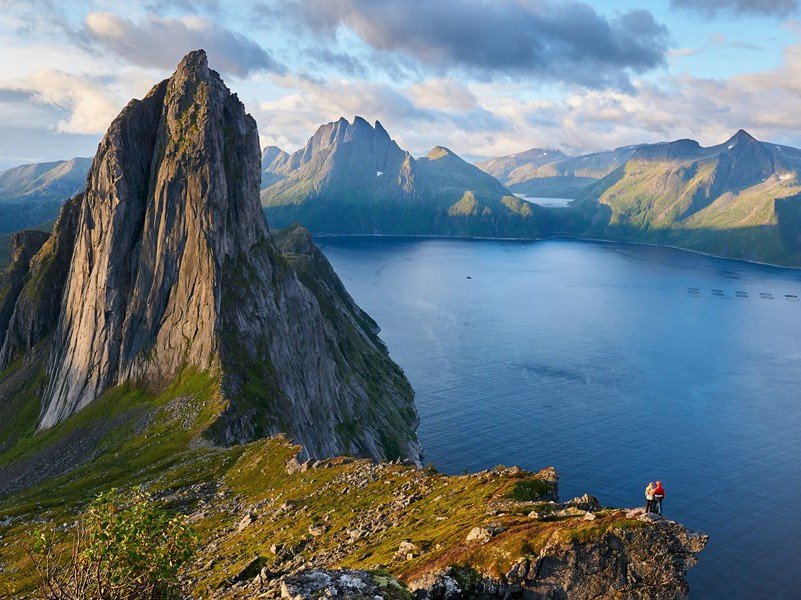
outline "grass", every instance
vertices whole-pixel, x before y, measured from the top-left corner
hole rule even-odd
[[[94,458],[85,465],[0,501],[0,534],[3,540],[0,594],[12,595],[30,592],[37,583],[25,550],[31,543],[29,534],[44,523],[70,523],[94,496],[113,487],[127,489],[140,484],[172,508],[192,515],[202,543],[198,559],[187,569],[194,597],[207,597],[222,584],[236,577],[255,557],[270,569],[279,563],[271,547],[287,548],[326,567],[353,567],[378,572],[392,598],[409,598],[403,583],[446,567],[456,566],[465,578],[484,576],[502,577],[522,556],[535,557],[547,543],[579,544],[602,538],[611,531],[646,526],[615,511],[602,511],[592,523],[575,517],[541,520],[526,516],[534,501],[552,493],[551,485],[534,474],[502,468],[470,475],[448,476],[426,469],[345,458],[328,459],[315,468],[290,474],[285,465],[301,449],[282,436],[231,447],[213,446],[203,434],[223,408],[217,374],[185,369],[165,392],[154,396],[126,387],[113,388],[91,405],[45,433],[18,439],[1,458],[4,463],[41,456],[71,433],[87,427],[108,427]],[[218,493],[201,505],[202,497],[181,492],[201,483],[211,483]],[[499,531],[486,545],[466,538],[476,525]],[[396,554],[402,541],[411,540],[421,551],[411,559]],[[240,530],[236,525],[246,512],[256,515],[254,521]],[[14,365],[5,376],[14,375]]]
[[[551,484],[540,479],[533,478],[520,480],[515,482],[511,489],[505,496],[519,502],[523,502],[540,500],[549,496],[553,489]]]

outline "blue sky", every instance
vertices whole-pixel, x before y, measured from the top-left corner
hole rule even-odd
[[[683,0],[579,2],[540,0],[301,0],[238,2],[207,0],[160,2],[153,0],[62,2],[56,0],[0,0],[0,132],[0,169],[27,162],[91,155],[108,124],[130,98],[143,96],[151,86],[168,75],[186,51],[201,47],[257,120],[263,145],[276,144],[290,151],[300,147],[320,124],[344,116],[380,120],[400,145],[418,155],[442,144],[467,157],[497,156],[539,146],[575,153],[690,136],[705,144],[720,143],[741,127],[763,139],[801,146],[801,14],[797,0]]]

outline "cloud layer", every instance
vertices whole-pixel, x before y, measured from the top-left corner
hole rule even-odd
[[[668,39],[667,29],[656,22],[651,13],[644,10],[633,10],[608,18],[581,2],[502,2],[490,0],[408,0],[402,3],[383,0],[297,0],[285,6],[285,13],[305,24],[317,34],[329,38],[344,30],[356,35],[373,50],[390,58],[394,55],[413,61],[426,69],[444,73],[454,72],[486,80],[501,76],[534,77],[598,88],[612,87],[629,88],[631,74],[644,72],[664,64]]]
[[[670,0],[673,7],[692,10],[707,16],[712,16],[722,13],[730,13],[742,15],[753,15],[786,16],[798,10],[799,6],[799,0]]]
[[[150,13],[138,22],[107,12],[92,12],[87,15],[84,27],[80,30],[79,39],[88,41],[105,51],[110,52],[130,63],[146,67],[172,69],[186,52],[192,49],[203,48],[212,56],[215,64],[224,74],[242,77],[257,71],[281,73],[287,70],[256,42],[207,19],[192,15],[175,18],[166,18]]]

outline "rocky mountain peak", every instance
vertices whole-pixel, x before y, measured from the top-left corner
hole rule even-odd
[[[735,144],[743,144],[752,142],[757,140],[746,131],[740,128],[734,135],[725,142],[726,146],[731,146]]]
[[[310,455],[331,455],[348,452],[379,458],[398,456],[420,457],[413,431],[416,416],[406,380],[387,378],[379,398],[367,393],[368,386],[336,350],[338,327],[345,330],[353,312],[346,303],[322,315],[319,298],[301,282],[272,242],[259,201],[261,155],[256,123],[209,65],[204,51],[188,53],[170,79],[157,84],[144,99],[132,101],[113,122],[100,146],[89,173],[48,371],[49,377],[39,429],[51,427],[90,403],[112,386],[128,384],[158,392],[185,369],[218,373],[226,408],[213,428],[215,438],[228,444],[284,431],[303,444]],[[395,368],[372,333],[365,330],[356,346],[364,354],[356,359]],[[334,274],[317,270],[308,275],[337,279]],[[393,433],[389,423],[405,424]],[[360,423],[343,429],[341,422]]]
[[[451,150],[443,146],[436,146],[426,154],[425,158],[429,160],[437,160],[446,157],[456,156]]]

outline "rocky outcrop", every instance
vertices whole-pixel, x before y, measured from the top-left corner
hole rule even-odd
[[[152,390],[162,389],[183,369],[219,372],[225,409],[210,433],[227,444],[284,431],[305,446],[308,455],[329,456],[350,451],[377,458],[409,457],[419,461],[420,451],[414,432],[416,415],[406,380],[365,379],[337,354],[337,314],[324,313],[317,298],[303,283],[272,242],[259,202],[260,156],[256,123],[209,65],[203,50],[187,54],[172,77],[154,87],[144,99],[132,101],[112,123],[90,168],[48,371],[50,379],[38,428],[49,428],[93,401],[108,388],[126,383]],[[389,360],[382,345],[365,343],[360,349],[365,364]]]
[[[51,235],[30,260],[30,267],[25,283],[16,300],[8,325],[7,332],[0,348],[0,369],[5,369],[17,356],[22,356],[53,332],[57,323],[64,287],[69,270],[80,208],[84,196],[80,193],[63,205]]]
[[[26,230],[15,233],[11,238],[10,245],[10,263],[0,277],[0,341],[4,340],[19,295],[23,288],[25,280],[30,268],[31,259],[48,238],[48,234],[42,231],[34,230]]]
[[[663,520],[646,527],[631,529],[613,529],[597,539],[567,544],[546,545],[535,560],[524,559],[513,566],[501,581],[483,580],[475,585],[474,591],[486,597],[589,600],[604,597],[621,597],[646,600],[670,600],[686,597],[689,590],[685,577],[688,570],[697,563],[696,555],[702,551],[708,542],[708,536],[687,530],[677,523]],[[417,597],[432,598],[429,593]]]

